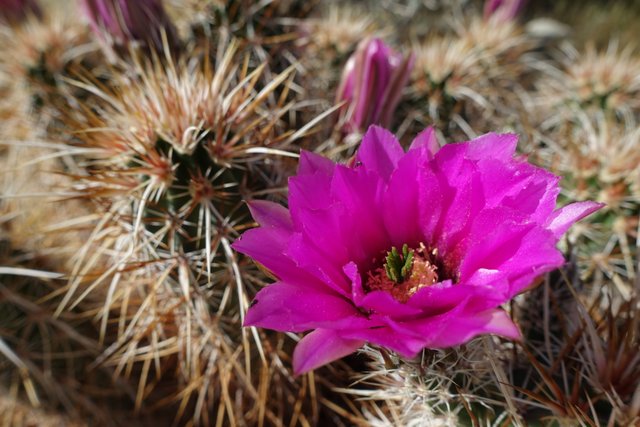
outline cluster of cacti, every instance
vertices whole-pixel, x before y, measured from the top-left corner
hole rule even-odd
[[[527,1],[320,1],[171,0],[0,0],[0,380],[0,425],[388,425],[429,426],[534,424],[633,425],[640,422],[640,278],[640,53],[610,36],[592,38],[571,26],[586,23],[599,2],[578,11],[567,1],[550,11]],[[472,227],[450,225],[477,214],[476,205],[447,206],[449,166],[433,166],[434,194],[419,193],[417,206],[429,196],[445,204],[437,227],[450,227],[435,247],[417,238],[381,253],[375,234],[358,233],[359,228],[375,230],[377,212],[358,211],[382,189],[371,189],[378,173],[392,185],[397,174],[409,187],[424,176],[403,173],[400,167],[415,160],[454,166],[452,141],[470,140],[491,131],[519,134],[518,149],[534,164],[560,177],[559,185],[546,171],[525,169],[518,156],[508,163],[494,146],[517,143],[507,135],[482,136],[479,143],[502,161],[468,181],[467,195],[477,191],[477,180],[516,181],[506,171],[523,166],[522,194],[541,194],[538,201],[511,195],[509,209],[539,203],[570,207],[544,213],[547,240],[538,242],[540,255],[578,219],[558,245],[567,262],[532,263],[520,295],[477,310],[470,296],[460,302],[461,325],[502,336],[460,333],[455,318],[448,333],[465,339],[433,337],[414,344],[406,316],[428,323],[446,314],[443,306],[408,316],[409,299],[446,279],[456,290],[462,273],[440,252]],[[345,262],[334,275],[324,263],[353,245],[369,269],[359,272]],[[630,3],[597,20],[601,29],[619,22],[623,41],[635,25],[621,10],[640,16]],[[346,335],[355,322],[375,322],[382,300],[390,305],[383,322]],[[335,297],[337,274],[354,280],[353,288]],[[398,228],[408,227],[402,206],[389,206]],[[486,168],[475,152],[463,160],[467,168]],[[402,159],[393,136],[372,125],[387,126],[408,151]],[[358,301],[387,291],[387,295],[369,308]],[[377,340],[376,332],[392,325],[394,338]],[[496,264],[513,239],[494,247]],[[494,291],[499,294],[510,281],[497,276]],[[334,223],[323,201],[343,214]],[[414,206],[404,193],[387,200]],[[349,223],[352,233],[330,242]],[[335,288],[318,292],[316,281]],[[360,172],[368,179],[348,183]],[[358,212],[363,224],[348,221]],[[354,305],[355,317],[342,317]]]
[[[582,224],[574,230],[574,242],[581,257],[579,262],[587,264],[583,274],[595,273],[594,289],[603,289],[603,276],[613,281],[628,299],[632,292],[628,284],[623,285],[620,279],[632,283],[636,276],[637,264],[637,236],[640,195],[637,188],[640,181],[640,156],[637,149],[640,133],[637,99],[638,76],[634,69],[638,59],[629,48],[619,49],[613,44],[606,51],[597,52],[589,45],[583,54],[567,46],[559,64],[543,67],[544,77],[539,80],[534,109],[539,134],[533,138],[540,141],[542,147],[533,154],[563,177],[566,197],[573,200],[596,199],[607,204],[600,216]]]

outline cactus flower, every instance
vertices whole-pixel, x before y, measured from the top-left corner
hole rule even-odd
[[[81,0],[86,15],[94,32],[103,40],[117,46],[126,46],[133,42],[151,48],[158,52],[162,52],[164,48],[163,43],[163,33],[166,34],[169,47],[173,48],[178,45],[177,33],[164,8],[161,0]]]
[[[526,0],[486,0],[484,8],[484,18],[488,19],[495,16],[503,20],[508,21],[515,19],[526,3]]]
[[[366,132],[354,163],[349,167],[308,152],[302,152],[298,172],[289,182],[289,209],[267,201],[254,201],[249,206],[260,227],[246,231],[233,247],[262,264],[279,280],[258,292],[245,317],[245,326],[257,326],[280,331],[301,332],[313,330],[298,343],[293,356],[294,371],[300,374],[352,353],[367,342],[382,346],[411,359],[424,348],[441,348],[461,344],[480,334],[494,334],[519,339],[519,329],[500,306],[531,286],[538,276],[562,265],[565,260],[555,244],[573,223],[603,206],[591,201],[574,203],[555,210],[559,177],[514,156],[517,135],[490,133],[468,142],[449,144],[439,149],[431,128],[418,135],[406,154],[392,133],[374,125]]]
[[[355,52],[349,59],[345,67],[337,94],[336,102],[346,101],[342,115],[346,133],[362,131],[372,124],[378,124],[384,126],[389,126],[394,112],[400,100],[402,92],[409,78],[414,62],[413,55],[405,56],[392,50],[380,39],[366,39],[359,44]]]
[[[0,0],[0,19],[9,22],[18,22],[24,19],[29,14],[39,17],[41,16],[41,10],[36,0]]]

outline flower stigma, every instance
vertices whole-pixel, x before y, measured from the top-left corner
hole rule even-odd
[[[405,303],[420,289],[433,285],[439,281],[438,268],[436,264],[437,249],[429,250],[421,243],[418,248],[412,249],[405,243],[400,252],[395,246],[387,253],[382,266],[370,270],[367,274],[364,288],[366,292],[379,291],[384,291],[388,293],[399,302]]]

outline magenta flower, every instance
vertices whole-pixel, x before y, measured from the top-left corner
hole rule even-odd
[[[413,357],[424,348],[441,348],[461,344],[480,334],[490,333],[516,339],[520,333],[506,312],[498,307],[531,286],[535,278],[563,264],[564,258],[554,245],[573,223],[600,208],[602,204],[586,201],[555,210],[559,177],[514,156],[517,135],[490,133],[468,142],[438,146],[431,128],[419,134],[405,153],[392,133],[374,126],[368,130],[352,166],[341,165],[309,152],[302,152],[298,174],[289,181],[289,209],[270,202],[258,201],[250,203],[252,214],[261,227],[247,231],[234,244],[235,249],[251,257],[271,271],[279,281],[260,290],[247,313],[244,326],[257,326],[280,331],[302,332],[314,330],[299,342],[293,356],[294,372],[303,373],[351,353],[367,342],[393,350],[405,357]]]
[[[348,101],[342,110],[346,133],[361,131],[373,124],[389,125],[414,64],[414,55],[406,57],[393,51],[381,39],[366,39],[359,44],[355,52],[349,59],[345,67],[337,94],[336,102]]]
[[[27,15],[31,14],[37,17],[41,17],[41,10],[36,0],[0,0],[0,19],[10,22],[21,22]]]
[[[173,48],[179,44],[176,30],[165,11],[161,0],[81,0],[85,13],[89,19],[92,29],[100,38],[118,46],[126,46],[133,42],[149,47],[158,52],[162,52],[164,48],[163,43],[163,34],[165,32],[169,46]]]
[[[486,0],[484,8],[484,18],[488,19],[495,16],[503,20],[508,21],[515,19],[526,3],[526,0]]]

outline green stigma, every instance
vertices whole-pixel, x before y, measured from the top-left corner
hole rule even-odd
[[[396,247],[392,247],[391,251],[387,253],[386,260],[384,267],[388,278],[394,282],[400,284],[410,275],[413,259],[414,251],[409,249],[407,244],[404,244],[402,248],[402,254],[399,253]]]

